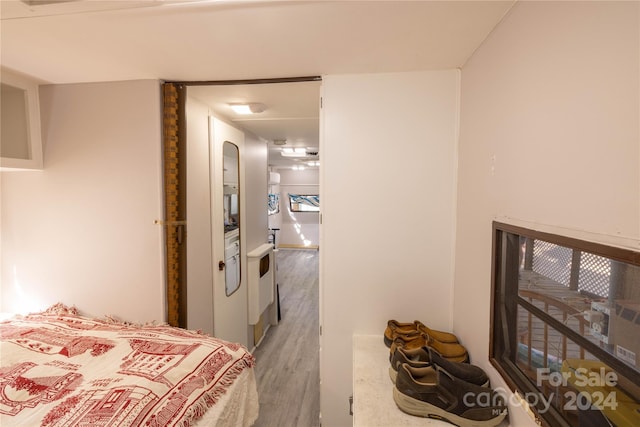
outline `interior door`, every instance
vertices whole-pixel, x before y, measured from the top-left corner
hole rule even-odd
[[[213,312],[214,335],[222,339],[249,345],[249,333],[247,303],[246,266],[244,262],[246,251],[245,239],[243,231],[245,224],[243,208],[244,204],[244,193],[242,189],[244,136],[243,132],[211,116],[210,121],[210,182],[212,191],[211,204],[212,222]],[[238,232],[239,256],[231,257],[234,261],[227,266],[227,251],[229,236]],[[229,148],[237,147],[237,160],[229,160]],[[231,275],[238,282],[228,288],[226,278]],[[235,166],[237,183],[228,177],[229,173]],[[235,186],[235,192],[236,199],[230,198],[229,188]],[[227,268],[234,269],[233,274],[227,274]],[[234,223],[235,228],[229,226]]]
[[[186,158],[185,166],[186,182],[186,252],[188,256],[186,260],[186,278],[185,282],[187,303],[186,316],[186,328],[200,330],[204,333],[213,335],[212,249],[211,238],[211,224],[210,153],[210,139],[209,110],[207,106],[187,95],[186,104],[186,148],[182,151],[177,152]],[[191,92],[188,87],[187,93]]]

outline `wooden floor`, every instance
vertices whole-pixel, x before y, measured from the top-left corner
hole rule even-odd
[[[277,253],[278,277],[281,313],[282,318],[279,324],[270,328],[254,353],[257,361],[256,370],[260,408],[259,416],[254,426],[259,427],[315,427],[320,425],[319,418],[319,317],[318,294],[318,262],[319,254],[317,250],[302,250],[280,249]]]

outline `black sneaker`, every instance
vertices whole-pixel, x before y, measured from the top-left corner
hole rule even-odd
[[[488,376],[480,367],[466,363],[452,362],[443,358],[434,350],[428,347],[423,347],[415,349],[407,349],[398,347],[391,358],[391,365],[389,369],[389,373],[391,380],[395,383],[398,369],[404,362],[413,368],[428,369],[434,370],[433,364],[439,366],[453,376],[457,378],[476,385],[485,387],[489,387],[490,383]],[[428,375],[427,371],[421,372],[416,371],[416,374],[423,376]]]
[[[393,397],[399,409],[406,413],[417,416],[441,420],[462,427],[494,427],[504,420],[508,411],[503,397],[489,388],[478,386],[456,378],[436,365],[432,375],[428,377],[419,377],[416,369],[405,363],[399,367]]]

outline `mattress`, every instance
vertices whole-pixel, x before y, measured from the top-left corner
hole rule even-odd
[[[255,360],[245,347],[196,332],[164,325],[133,325],[110,319],[93,319],[80,316],[76,309],[57,304],[44,312],[16,317],[0,322],[0,425],[53,427],[64,426],[168,426],[251,426],[258,416],[258,401],[254,370]]]

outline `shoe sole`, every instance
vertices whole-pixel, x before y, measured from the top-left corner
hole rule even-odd
[[[389,367],[389,375],[392,382],[395,386],[397,375],[397,371],[395,370],[391,367]]]
[[[503,421],[507,414],[506,409],[492,419],[483,421],[477,420],[471,420],[448,412],[438,407],[422,401],[415,399],[400,392],[394,386],[393,393],[393,397],[396,404],[402,411],[411,415],[445,421],[460,427],[495,427]]]

